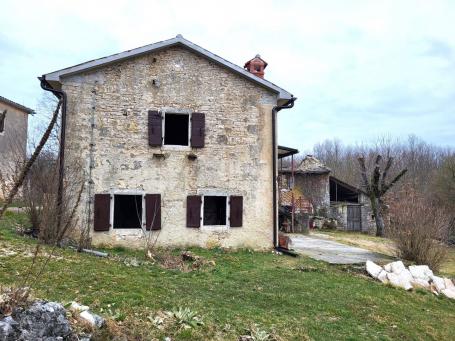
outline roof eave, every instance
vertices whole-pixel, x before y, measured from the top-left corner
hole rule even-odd
[[[220,65],[225,67],[238,74],[264,87],[277,93],[278,100],[288,100],[293,98],[292,94],[285,90],[268,81],[250,73],[239,66],[234,64],[187,40],[180,36],[177,37],[123,52],[86,62],[67,68],[49,73],[44,75],[46,79],[53,87],[61,83],[61,78],[97,68],[151,52],[174,46],[181,46],[186,47],[204,57]]]
[[[34,115],[35,113],[35,111],[33,109],[29,108],[2,96],[0,96],[0,102],[3,102],[17,109],[22,111],[27,114]]]

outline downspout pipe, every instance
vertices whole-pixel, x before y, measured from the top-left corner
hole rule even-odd
[[[58,99],[62,101],[61,110],[61,120],[60,135],[59,158],[59,170],[58,179],[57,202],[58,215],[57,218],[57,227],[59,230],[61,223],[62,213],[63,191],[64,170],[65,158],[65,148],[66,130],[67,108],[67,96],[65,91],[61,90],[57,90],[52,87],[43,75],[42,77],[37,77],[40,81],[41,88],[46,91],[52,92]]]
[[[272,172],[273,176],[273,213],[274,217],[273,222],[273,243],[274,247],[278,247],[278,218],[277,195],[277,177],[278,179],[277,170],[277,114],[280,110],[285,109],[290,109],[294,107],[294,102],[298,99],[292,96],[285,104],[273,107],[272,112],[272,141],[273,151],[272,160],[273,168]]]

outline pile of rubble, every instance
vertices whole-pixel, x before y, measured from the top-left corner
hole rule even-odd
[[[47,340],[51,341],[56,340],[70,339],[73,334],[70,324],[66,316],[66,311],[62,305],[54,302],[36,301],[27,308],[20,307],[13,310],[12,315],[4,316],[0,321],[0,340]]]
[[[74,302],[71,304],[70,309],[71,314],[69,314],[62,304],[40,300],[25,302],[18,304],[14,307],[5,300],[11,298],[6,294],[0,295],[0,308],[8,308],[6,309],[0,309],[0,340],[12,341],[15,340],[33,341],[41,340],[46,341],[69,340],[89,341],[92,335],[83,333],[78,335],[72,328],[71,322],[68,318],[81,320],[88,325],[91,331],[104,326],[105,320],[99,316],[90,312],[89,307],[80,305]]]
[[[383,267],[378,265],[373,262],[368,260],[366,263],[366,271],[374,278],[385,284],[390,284],[397,287],[400,287],[406,290],[410,290],[414,288],[423,288],[428,290],[437,295],[442,294],[450,298],[455,299],[455,286],[453,281],[448,278],[444,278],[434,275],[432,270],[426,265],[413,265],[406,268],[402,261],[398,261],[387,264]]]

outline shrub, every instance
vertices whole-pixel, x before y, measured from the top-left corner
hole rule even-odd
[[[425,264],[434,270],[438,270],[446,255],[447,249],[446,243],[448,234],[449,218],[444,210],[412,189],[405,189],[399,192],[390,205],[390,219],[389,236],[395,241],[397,248],[397,256],[404,259],[416,262],[418,264]]]
[[[23,195],[26,211],[32,226],[32,233],[37,236],[43,242],[49,244],[57,243],[70,234],[70,229],[76,225],[74,219],[74,214],[80,202],[83,186],[83,184],[75,170],[66,170],[66,178],[72,181],[64,181],[62,199],[59,208],[57,204],[58,178],[58,163],[54,154],[43,152],[30,169],[23,191]]]

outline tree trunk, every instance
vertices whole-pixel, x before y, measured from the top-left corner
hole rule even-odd
[[[376,225],[376,236],[381,237],[385,236],[384,235],[384,222],[382,209],[382,205],[379,199],[375,199],[375,201],[373,211],[375,219]]]

